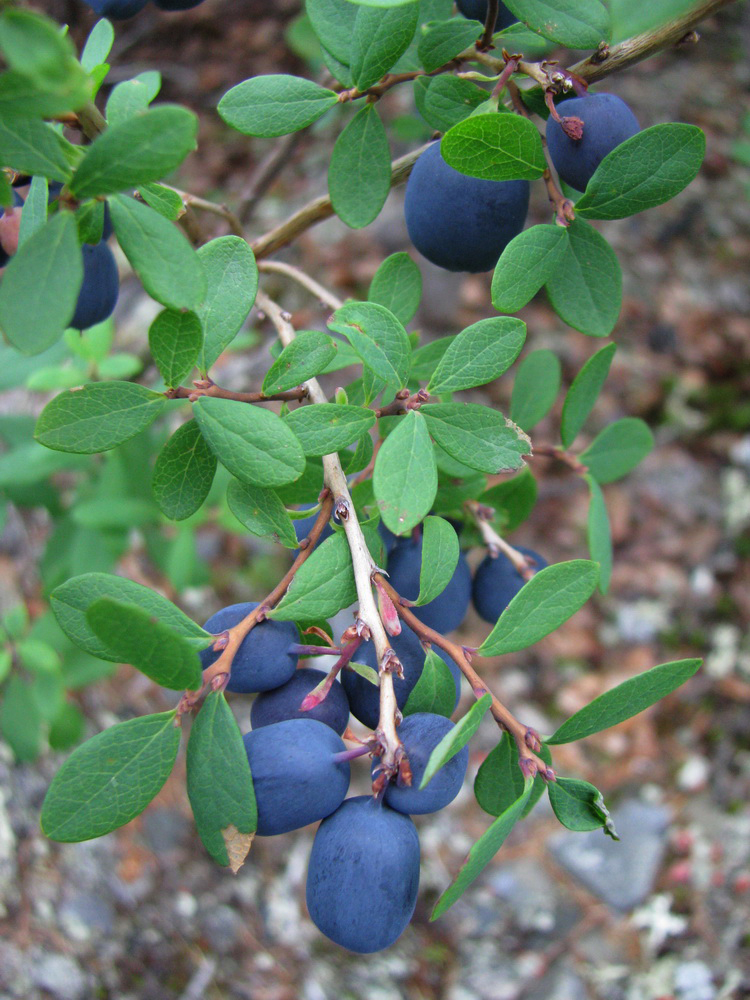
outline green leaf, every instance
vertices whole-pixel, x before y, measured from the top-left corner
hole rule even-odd
[[[86,722],[85,717],[76,705],[65,701],[50,723],[48,738],[51,749],[58,751],[67,750],[81,740],[85,731]]]
[[[497,181],[515,179],[535,179],[542,176],[546,165],[541,138],[537,129],[530,120],[518,115],[491,113],[471,116],[453,127],[445,134],[441,142],[440,152],[447,163],[460,172],[478,178]]]
[[[482,472],[495,473],[523,467],[523,456],[531,453],[531,443],[524,433],[498,411],[478,404],[447,403],[425,405],[419,411],[427,421],[429,433],[449,455],[468,466]]]
[[[295,550],[299,545],[291,518],[277,493],[273,490],[250,486],[232,478],[227,489],[227,500],[229,508],[234,515],[251,534],[268,539]]]
[[[105,116],[110,125],[114,125],[132,118],[145,110],[158,94],[161,88],[161,75],[158,71],[150,70],[141,73],[129,80],[123,81],[115,86],[112,90],[107,101]]]
[[[91,454],[109,450],[130,439],[150,425],[168,404],[165,396],[134,383],[113,381],[88,384],[80,389],[69,390],[58,395],[49,402],[38,418],[35,430],[35,439],[46,447],[61,451],[86,454]]]
[[[331,156],[328,174],[329,193],[334,210],[344,223],[352,228],[361,228],[370,224],[379,214],[387,198],[391,184],[391,165],[389,145],[385,129],[374,104],[368,104],[361,108],[336,139]]]
[[[426,422],[420,412],[413,410],[401,419],[385,440],[377,455],[373,475],[374,492],[382,518],[387,527],[397,535],[405,534],[422,521],[432,508],[437,489],[437,471],[434,454]]]
[[[338,102],[337,94],[306,79],[288,75],[271,74],[259,76],[246,80],[232,88],[221,98],[217,110],[226,123],[245,135],[264,137],[279,136],[295,132],[313,123]]]
[[[572,327],[589,336],[604,337],[612,332],[619,316],[622,297],[622,277],[620,267],[614,252],[606,240],[592,226],[578,218],[567,228],[568,242],[565,254],[545,286],[555,312]]]
[[[18,240],[18,247],[22,246],[32,235],[43,227],[47,220],[48,196],[48,184],[46,178],[38,176],[32,179],[30,189],[23,206],[21,217]]]
[[[78,237],[81,244],[86,243],[95,244],[102,241],[105,209],[105,204],[100,201],[93,200],[82,203],[76,211],[75,215],[78,232]],[[45,196],[45,216],[47,198]]]
[[[39,354],[60,339],[74,312],[83,277],[83,260],[77,237],[75,220],[72,214],[62,211],[52,218],[23,244],[7,265],[0,288],[0,328],[11,343],[24,354]]]
[[[215,476],[217,459],[205,441],[196,421],[192,419],[180,426],[164,445],[156,459],[152,481],[153,495],[163,513],[172,520],[183,520],[199,510],[209,493]]]
[[[465,49],[471,46],[478,39],[482,32],[482,27],[479,22],[460,18],[454,18],[450,20],[433,22],[422,29],[423,33],[418,42],[417,52],[420,63],[429,74],[448,62]]]
[[[414,1],[384,11],[367,6],[360,6],[354,25],[350,63],[353,83],[360,91],[364,91],[379,81],[393,66],[410,45],[417,27],[419,4]]]
[[[419,788],[423,789],[442,766],[463,748],[475,734],[484,716],[492,704],[492,694],[486,693],[474,703],[468,711],[458,722],[443,738],[432,751],[427,763]]]
[[[236,236],[229,235],[212,240],[199,249],[198,258],[204,270],[208,284],[208,289],[203,305],[197,312],[204,326],[204,341],[203,356],[200,363],[201,371],[206,373],[240,330],[254,303],[258,285],[258,271],[253,253],[246,241]]]
[[[557,357],[551,350],[535,350],[526,356],[516,370],[511,403],[511,419],[525,431],[529,431],[545,417],[554,404],[560,387],[561,375],[561,366]]]
[[[446,889],[438,900],[429,919],[435,920],[456,902],[497,853],[517,821],[523,815],[534,784],[530,779],[525,785],[523,794],[499,816],[472,847],[465,862],[451,885]]]
[[[417,381],[429,380],[432,376],[440,361],[454,339],[453,335],[429,342],[413,351],[411,377]]]
[[[358,7],[347,0],[306,0],[305,9],[310,19],[314,31],[324,49],[338,61],[348,67],[351,59],[352,42]]]
[[[422,278],[418,266],[406,252],[399,252],[389,256],[381,263],[372,280],[368,294],[368,300],[386,307],[404,326],[412,320],[418,308],[422,293]]]
[[[536,480],[529,469],[527,467],[507,482],[500,483],[486,491],[479,497],[480,503],[494,508],[501,521],[502,531],[508,533],[513,531],[529,517],[535,505],[537,496],[537,487]]]
[[[46,17],[28,10],[5,8],[0,19],[0,50],[9,66],[34,78],[40,85],[53,86],[70,74],[80,70],[70,38]]]
[[[538,572],[523,586],[500,616],[492,631],[480,648],[481,655],[492,656],[518,651],[527,648],[555,630],[577,612],[591,596],[596,588],[598,577],[598,567],[595,563],[584,560],[574,560],[551,565]]]
[[[455,337],[440,361],[427,387],[429,392],[435,394],[463,390],[486,384],[497,378],[511,366],[522,349],[526,334],[526,325],[520,320],[509,317],[483,319],[471,325]]]
[[[588,359],[574,379],[566,395],[563,406],[561,421],[561,440],[564,447],[570,448],[593,408],[603,385],[607,378],[617,345],[608,344]]]
[[[602,594],[607,592],[611,578],[613,558],[611,533],[610,524],[605,500],[599,484],[589,474],[585,478],[589,487],[590,495],[590,501],[588,515],[588,542],[589,552],[592,560],[599,563],[599,588]]]
[[[197,145],[198,120],[193,113],[184,108],[170,105],[161,105],[110,125],[88,148],[69,187],[76,197],[82,198],[115,193],[152,181],[156,181],[175,170]]]
[[[172,690],[199,689],[202,681],[202,671],[198,653],[186,639],[176,633],[168,626],[135,605],[105,597],[94,602],[86,612],[87,624],[96,636],[120,662],[131,664],[155,682]]]
[[[265,376],[262,391],[269,395],[297,387],[309,379],[321,373],[336,356],[338,352],[338,344],[328,335],[318,330],[298,331],[294,341],[284,348]]]
[[[608,426],[600,432],[589,446],[579,457],[581,462],[586,466],[591,477],[600,484],[605,484],[623,477],[633,469],[647,456],[654,446],[653,434],[643,420],[636,418],[623,418]]]
[[[181,196],[175,191],[165,186],[153,183],[139,185],[138,192],[142,199],[152,208],[165,218],[172,222],[176,221],[186,212]]]
[[[20,763],[32,761],[40,754],[42,746],[42,717],[34,695],[33,687],[14,673],[4,687],[2,700],[0,704],[0,732],[13,751],[16,761]]]
[[[342,462],[342,466],[347,476],[360,471],[367,467],[372,457],[374,450],[374,446],[372,438],[370,434],[366,432],[357,442],[356,447],[353,451],[349,449],[339,456]]]
[[[565,228],[555,225],[535,225],[512,239],[501,255],[493,273],[491,292],[493,306],[500,313],[514,313],[526,305],[549,279],[565,255],[568,242]]]
[[[487,99],[487,92],[470,81],[446,74],[431,78],[422,76],[415,81],[414,91],[415,103],[420,114],[431,127],[441,132],[445,132],[466,118]]]
[[[180,741],[180,728],[175,725],[175,712],[171,711],[129,720],[115,725],[89,740],[74,751],[55,776],[46,795],[42,809],[41,824],[46,837],[63,842],[77,842],[101,836],[122,826],[140,814],[164,785],[174,765]]]
[[[439,517],[431,516],[425,518],[423,525],[422,556],[421,561],[419,595],[415,603],[420,606],[428,603],[445,590],[455,571],[458,561],[460,551],[458,537],[454,528],[449,522]]]
[[[351,557],[347,540],[343,533],[335,533],[316,548],[312,554],[300,567],[282,600],[267,616],[272,619],[305,622],[331,618],[339,611],[353,603],[357,595]]]
[[[551,744],[570,743],[587,737],[617,724],[636,715],[674,691],[696,673],[703,662],[699,659],[687,659],[658,665],[629,679],[598,697],[564,722],[547,742]]]
[[[367,0],[366,4],[363,0],[351,0],[352,3],[375,8],[384,9],[396,7],[414,2],[414,0]]]
[[[141,525],[157,523],[160,519],[158,510],[152,502],[132,497],[122,497],[100,496],[78,503],[72,510],[71,517],[75,524],[94,529],[108,529],[115,528],[130,529]]]
[[[215,691],[208,694],[192,725],[187,747],[186,766],[187,789],[199,836],[210,856],[220,865],[229,866],[231,861],[226,846],[241,839],[247,854],[257,825],[257,809],[249,763],[239,728],[223,692]]]
[[[194,649],[202,649],[211,644],[213,638],[172,603],[151,589],[124,578],[105,573],[94,572],[71,578],[53,590],[50,596],[50,601],[56,620],[69,639],[82,650],[98,658],[119,663],[119,657],[108,648],[96,635],[89,626],[86,617],[87,610],[101,598],[109,598],[139,607],[150,616],[157,619],[175,633],[189,641]]]
[[[425,712],[439,715],[449,718],[454,710],[456,698],[455,682],[450,670],[444,660],[433,650],[429,650],[426,655],[424,666],[417,683],[410,693],[402,710],[404,717],[412,714]]]
[[[507,733],[503,733],[500,741],[480,765],[474,784],[474,792],[478,803],[483,810],[494,816],[499,816],[515,802],[524,792],[525,780],[519,765],[519,755],[515,740]],[[538,773],[533,782],[532,791],[522,815],[528,815],[545,790],[546,782]],[[537,754],[546,764],[551,766],[551,754],[546,744],[542,744],[541,751]]]
[[[218,459],[237,479],[255,486],[270,487],[292,482],[301,475],[305,467],[305,459],[301,444],[290,428],[273,412],[252,404],[205,396],[199,398],[192,408],[203,435]]]
[[[578,832],[592,831],[601,828],[615,840],[619,840],[615,828],[600,791],[588,782],[565,778],[560,778],[548,785],[549,801],[559,822],[568,829]]]
[[[101,18],[90,31],[80,58],[81,65],[86,72],[90,73],[98,66],[105,62],[114,42],[114,30],[111,23],[105,18]]]
[[[364,363],[381,379],[396,388],[404,386],[408,378],[410,366],[411,348],[408,336],[402,324],[387,308],[372,302],[356,302],[352,301],[339,308],[328,322],[329,328],[345,336]]]
[[[166,309],[156,316],[149,329],[148,337],[149,345],[153,360],[160,372],[167,387],[178,386],[182,380],[188,376],[195,366],[203,343],[203,329],[200,321],[195,312]]]
[[[620,144],[601,162],[587,186],[586,192],[576,204],[576,214],[584,217],[608,220],[624,218],[664,203],[679,194],[697,175],[705,155],[706,142],[704,133],[697,126],[681,123],[665,123],[643,130]]]
[[[339,451],[358,439],[375,424],[376,418],[373,411],[362,407],[329,403],[322,403],[313,405],[299,407],[284,418],[284,422],[294,433],[299,440],[306,456],[318,456]]]
[[[200,261],[184,234],[156,211],[130,197],[118,194],[109,199],[113,225],[119,243],[149,295],[165,306],[177,309],[196,309],[203,301],[206,294],[206,278]]]
[[[596,49],[600,42],[609,42],[611,29],[609,12],[599,0],[510,0],[505,6],[530,28],[553,41],[570,48],[587,49]]]
[[[45,123],[37,118],[28,118],[7,114],[0,121],[0,162],[22,173],[45,176],[50,179],[65,182],[69,180],[72,172],[65,151],[70,144]]]

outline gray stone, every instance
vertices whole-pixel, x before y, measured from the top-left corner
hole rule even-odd
[[[104,896],[89,892],[81,892],[70,895],[63,903],[59,912],[59,919],[67,934],[76,941],[85,941],[99,937],[108,937],[114,929],[114,912],[109,900]]]
[[[34,985],[46,991],[58,1000],[81,1000],[87,994],[87,980],[84,974],[74,960],[68,956],[57,954],[38,954],[34,959],[31,965],[31,975]]]
[[[230,907],[225,905],[219,905],[210,909],[204,916],[201,922],[201,927],[207,938],[212,949],[219,954],[225,954],[231,951],[237,942],[243,926],[242,918]]]
[[[183,846],[189,834],[189,821],[181,813],[174,809],[157,807],[149,810],[144,814],[143,825],[143,835],[148,846],[155,854],[160,855]]]
[[[677,1000],[715,1000],[717,993],[713,980],[713,975],[710,969],[704,962],[696,960],[683,962],[676,967],[674,975],[674,989]]]
[[[587,995],[587,989],[583,980],[570,969],[566,967],[552,970],[524,993],[524,1000],[579,1000]]]
[[[598,830],[587,833],[568,833],[551,838],[548,845],[557,862],[580,881],[593,893],[617,911],[627,911],[643,902],[652,890],[666,847],[669,812],[661,807],[630,800],[613,811],[613,818],[620,840],[615,842]]]

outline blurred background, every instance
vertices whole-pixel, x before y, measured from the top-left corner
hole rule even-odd
[[[120,255],[122,291],[114,321],[75,353],[65,344],[40,362],[0,346],[0,614],[34,684],[34,711],[3,687],[0,752],[0,999],[325,1000],[350,997],[371,1000],[723,1000],[750,996],[750,639],[750,283],[750,10],[740,2],[703,24],[699,39],[606,81],[633,109],[643,127],[668,120],[695,123],[707,132],[708,156],[696,181],[674,201],[641,215],[601,226],[624,268],[624,299],[612,371],[580,444],[621,416],[641,416],[654,429],[658,447],[631,476],[604,489],[613,527],[615,566],[609,594],[596,597],[558,632],[522,653],[483,662],[483,672],[517,716],[545,733],[605,689],[657,663],[700,654],[706,666],[684,689],[635,719],[554,754],[557,771],[594,782],[607,797],[621,840],[563,831],[543,800],[461,900],[437,923],[428,923],[430,908],[490,820],[473,800],[470,781],[447,811],[418,819],[423,855],[421,892],[414,920],[396,946],[371,958],[352,956],[326,941],[305,916],[303,883],[313,830],[258,840],[236,878],[208,860],[195,833],[184,788],[184,758],[157,799],[135,822],[100,840],[74,845],[51,844],[38,831],[45,788],[71,745],[117,720],[170,707],[175,698],[132,670],[95,661],[66,643],[47,611],[46,593],[80,571],[116,571],[164,592],[201,622],[222,605],[267,594],[288,565],[288,553],[243,535],[223,506],[219,480],[204,511],[178,526],[164,521],[150,496],[146,446],[139,438],[102,458],[43,453],[26,443],[35,416],[55,390],[89,377],[150,378],[145,332],[157,311]],[[282,165],[264,198],[244,211],[248,234],[256,237],[326,188],[327,157],[343,120],[330,115],[293,141],[249,139],[227,129],[214,110],[223,92],[244,78],[269,71],[315,75],[320,69],[298,1],[208,0],[192,11],[166,15],[152,6],[117,27],[109,84],[158,68],[164,78],[160,99],[183,103],[201,116],[200,145],[174,182],[188,192],[235,206],[247,201],[268,156],[282,144]],[[355,233],[334,218],[308,231],[278,257],[300,266],[342,297],[362,296],[384,255],[409,248],[399,188],[374,224]],[[510,541],[535,547],[550,561],[586,557],[586,494],[582,479],[547,458],[534,458],[540,501]],[[425,291],[414,325],[426,340],[455,332],[490,314],[490,274],[467,276],[440,271],[412,253],[422,269]],[[561,358],[564,387],[600,344],[562,325],[541,294],[520,314],[528,325],[527,349],[550,348]],[[258,388],[275,334],[254,316],[213,372],[219,384],[236,389]],[[431,131],[414,116],[409,88],[393,88],[382,102],[395,157],[428,140]],[[290,311],[297,328],[323,328],[327,311],[298,288],[265,275],[264,287]],[[37,5],[69,28],[79,47],[97,18],[74,0]],[[470,780],[498,736],[488,721],[471,744]],[[533,436],[536,443],[557,443],[562,395]],[[458,634],[466,645],[479,645],[489,629],[472,611]],[[513,373],[479,397],[507,409]],[[534,184],[529,223],[549,220],[545,190]],[[222,220],[202,213],[193,220],[206,238],[225,232]],[[369,767],[353,762],[355,790],[365,792]],[[249,729],[247,700],[233,697],[240,725]],[[645,25],[653,5],[630,3]]]

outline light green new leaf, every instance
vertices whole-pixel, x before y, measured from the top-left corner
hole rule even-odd
[[[385,440],[377,455],[373,475],[374,494],[384,523],[395,535],[403,535],[420,523],[431,510],[437,492],[437,470],[434,453],[425,419],[420,412],[413,410],[401,419]]]
[[[480,648],[480,654],[486,656],[500,655],[525,649],[551,633],[576,613],[593,594],[598,580],[598,565],[586,560],[573,560],[548,566],[535,574],[519,591],[501,615],[492,631]]]
[[[514,313],[527,304],[548,280],[564,256],[567,246],[567,232],[564,227],[553,225],[535,225],[512,239],[501,255],[493,273],[491,295],[494,308],[500,313]]]
[[[501,815],[523,794],[526,782],[519,765],[519,755],[515,741],[507,732],[502,734],[500,741],[488,755],[479,767],[474,784],[474,793],[478,803],[483,810],[496,817]],[[545,790],[546,782],[540,773],[534,779],[532,793],[527,802],[522,815],[528,815]],[[538,755],[547,765],[551,766],[551,755],[547,744],[543,744]]]
[[[458,537],[452,525],[441,517],[430,516],[424,519],[419,594],[415,603],[419,606],[427,604],[444,591],[454,574],[458,561],[460,550]]]
[[[404,717],[413,714],[426,712],[450,718],[454,710],[456,699],[456,685],[450,670],[444,660],[433,650],[429,650],[426,655],[423,669],[415,686],[410,693],[402,710]]]
[[[629,679],[595,699],[564,722],[546,742],[553,744],[574,742],[615,725],[640,713],[678,688],[697,672],[702,663],[701,659],[686,659],[658,665]]]
[[[83,277],[82,253],[77,238],[75,219],[71,213],[61,212],[46,222],[44,226],[27,239],[8,263],[0,287],[0,329],[15,348],[25,354],[39,354],[60,339],[74,312]]]
[[[22,763],[35,760],[41,752],[43,732],[42,728],[43,720],[40,708],[34,696],[34,688],[15,671],[3,688],[3,696],[0,702],[0,734],[10,747],[17,762]],[[9,658],[5,665],[10,669],[11,662]]]
[[[306,456],[318,456],[332,453],[340,450],[357,440],[373,426],[376,420],[374,412],[364,407],[326,403],[300,407],[288,414],[284,419],[286,424],[294,433],[299,440]]]
[[[204,846],[214,861],[223,866],[231,865],[226,843],[242,844],[246,856],[257,828],[257,807],[248,758],[239,728],[223,692],[215,691],[208,694],[192,725],[186,753],[186,770],[187,790],[199,835]],[[232,866],[234,870],[243,862],[235,856]]]
[[[345,336],[364,363],[380,378],[395,388],[400,388],[406,384],[410,372],[411,348],[408,336],[402,324],[388,309],[373,302],[359,302],[353,301],[345,304],[336,311],[328,323],[329,328]]]
[[[526,325],[520,320],[508,316],[481,320],[469,326],[455,337],[440,361],[427,388],[430,393],[437,394],[462,390],[486,384],[497,378],[511,366],[522,349],[526,334]]]
[[[446,132],[452,127],[469,116],[473,111],[487,100],[487,92],[468,80],[464,80],[448,74],[435,77],[421,77],[416,80],[414,87],[414,97],[418,112],[430,126],[440,132]]]
[[[443,738],[432,751],[428,760],[419,788],[423,789],[441,768],[467,744],[476,732],[484,716],[492,704],[492,694],[486,693],[474,703],[468,711],[459,721]]]
[[[511,0],[506,5],[524,24],[545,37],[569,48],[586,49],[596,49],[600,42],[609,42],[611,29],[610,15],[605,5],[598,0]]]
[[[261,488],[245,484],[232,478],[227,489],[227,503],[232,513],[251,534],[268,539],[292,549],[298,548],[299,544],[291,518],[280,498],[274,490]]]
[[[94,25],[89,34],[80,58],[81,65],[86,72],[90,73],[98,66],[105,62],[114,42],[114,30],[111,23],[106,18],[102,18]]]
[[[608,374],[616,349],[616,345],[608,344],[587,360],[573,381],[566,395],[563,407],[561,421],[561,442],[565,448],[570,448],[592,410]]]
[[[196,309],[203,301],[206,294],[206,277],[198,257],[184,234],[156,211],[128,196],[118,194],[109,198],[113,227],[119,243],[149,295],[165,306],[177,309]]]
[[[6,114],[0,121],[0,162],[22,173],[44,176],[53,180],[67,182],[70,178],[72,172],[64,150],[71,145],[64,138],[56,133],[49,125],[37,118],[29,118]]]
[[[526,356],[516,370],[511,402],[511,419],[525,431],[529,431],[545,417],[554,404],[560,387],[561,375],[561,366],[556,354],[547,349],[533,351]]]
[[[405,325],[411,321],[416,313],[422,294],[422,280],[421,273],[417,265],[407,253],[399,252],[389,256],[381,263],[372,280],[368,293],[368,300],[383,306],[393,313],[400,322]]]
[[[616,147],[600,164],[587,186],[586,192],[576,204],[576,214],[588,218],[609,220],[627,217],[661,204],[676,196],[696,177],[705,155],[706,142],[704,133],[697,126],[681,123],[666,123],[653,126],[638,133]]]
[[[165,396],[136,383],[112,381],[87,384],[84,388],[65,391],[51,400],[41,413],[36,423],[35,439],[48,448],[81,454],[92,454],[109,450],[129,440],[152,423],[168,404]]]
[[[425,405],[419,410],[426,420],[430,435],[449,455],[471,468],[485,473],[496,473],[522,468],[523,456],[531,453],[531,443],[523,431],[495,409],[477,404],[447,403]]]
[[[414,2],[414,0],[365,0],[351,0],[351,2],[359,5],[377,8],[380,9],[386,9],[396,7]]]
[[[141,184],[138,188],[138,193],[147,204],[165,218],[173,222],[177,221],[186,211],[181,196],[175,191],[163,185],[155,183]]]
[[[353,83],[361,91],[365,91],[379,81],[393,66],[410,45],[417,27],[419,8],[418,2],[409,2],[385,11],[363,6],[359,8],[355,22],[351,48],[351,70]]]
[[[46,224],[49,196],[47,178],[40,176],[36,176],[32,180],[29,192],[23,205],[18,238],[19,249],[31,236]]]
[[[537,129],[530,120],[517,115],[492,113],[471,116],[453,127],[445,134],[441,142],[440,152],[447,163],[455,169],[470,176],[488,180],[533,179],[541,177],[546,166],[541,138]]]
[[[328,335],[320,330],[298,331],[296,339],[284,348],[267,373],[263,381],[262,391],[269,395],[297,387],[307,380],[323,372],[338,353],[338,344]]]
[[[605,428],[579,457],[580,461],[586,466],[590,475],[600,484],[605,484],[621,478],[631,471],[650,453],[654,445],[653,434],[645,422],[637,418],[623,418]]]
[[[622,297],[622,274],[614,252],[606,240],[592,227],[581,219],[577,219],[567,228],[568,241],[565,253],[547,282],[546,287],[553,308],[563,321],[584,334],[597,337],[607,336],[612,332],[619,316]]]
[[[153,472],[152,485],[153,495],[163,513],[172,520],[183,520],[199,510],[209,493],[217,467],[217,459],[202,436],[196,421],[192,419],[180,426],[167,441],[157,457]]]
[[[423,33],[419,40],[417,50],[419,61],[428,73],[444,65],[465,49],[473,45],[482,33],[482,26],[478,21],[453,18],[453,19],[434,22],[422,27]]]
[[[357,594],[351,557],[347,540],[343,533],[336,533],[318,546],[309,558],[304,562],[295,575],[294,579],[281,601],[267,616],[272,619],[311,622],[332,618],[336,613],[354,602]]]
[[[590,495],[590,501],[588,515],[588,542],[589,552],[592,560],[599,563],[599,588],[602,594],[607,592],[611,578],[613,558],[611,532],[609,519],[605,500],[600,487],[592,476],[586,474],[585,478],[589,487]]]
[[[528,518],[535,506],[537,495],[537,487],[536,480],[529,469],[527,467],[507,482],[500,483],[485,491],[479,498],[480,503],[494,508],[499,519],[502,532],[510,533]]]
[[[157,315],[150,327],[148,335],[149,347],[154,361],[168,387],[175,387],[190,374],[196,364],[203,341],[203,332],[200,320],[194,312],[166,309]]]
[[[334,210],[341,220],[351,228],[361,228],[368,225],[377,217],[386,201],[391,185],[391,165],[389,145],[385,129],[374,104],[368,104],[359,110],[336,139],[331,156],[328,174],[329,193]]]
[[[254,303],[258,285],[258,271],[253,253],[246,241],[236,236],[229,235],[215,239],[198,249],[198,258],[206,275],[208,290],[198,314],[204,326],[204,342],[203,355],[200,365],[202,373],[206,373],[240,330]]]
[[[110,126],[114,125],[133,117],[146,109],[158,94],[161,88],[161,74],[153,69],[140,73],[131,79],[118,83],[112,90],[107,101],[105,116]]]
[[[161,789],[173,768],[180,742],[180,728],[175,725],[175,712],[171,711],[129,720],[115,725],[92,738],[75,750],[56,774],[44,800],[41,817],[42,829],[48,838],[62,842],[77,842],[102,836],[124,825],[140,814]]]
[[[615,840],[619,840],[601,792],[588,782],[565,778],[560,778],[548,785],[548,793],[551,806],[559,822],[568,829],[578,832],[585,832],[603,828],[603,832]]]
[[[246,135],[265,137],[279,136],[298,131],[313,123],[338,102],[337,93],[303,78],[280,74],[272,74],[253,77],[231,88],[220,100],[217,110],[227,124]]]
[[[193,408],[201,432],[218,459],[237,479],[255,486],[271,487],[295,481],[305,469],[305,459],[301,444],[290,428],[272,411],[232,400],[204,396],[197,400]]]

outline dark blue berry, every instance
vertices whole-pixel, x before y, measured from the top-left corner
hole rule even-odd
[[[281,686],[291,679],[295,671],[298,659],[297,654],[289,652],[289,647],[300,640],[298,630],[294,623],[266,620],[255,625],[242,642],[234,658],[227,690],[236,693],[252,693],[270,690]],[[236,625],[258,606],[257,601],[227,606],[209,618],[204,627],[208,632],[219,634]],[[215,662],[221,652],[208,647],[199,653],[204,670]]]
[[[309,718],[322,722],[339,734],[343,733],[348,723],[350,712],[347,696],[340,682],[335,681],[325,699],[318,705],[308,711],[300,711],[300,705],[304,699],[326,676],[325,672],[311,668],[301,668],[296,670],[290,680],[278,688],[258,695],[253,704],[251,711],[251,724],[254,730],[280,721],[295,718]]]
[[[520,590],[526,581],[506,556],[501,553],[496,557],[487,555],[477,568],[472,587],[472,598],[476,611],[486,621],[495,624],[503,611]],[[548,565],[547,561],[531,549],[520,546],[514,546],[517,550],[535,560],[535,565],[531,567],[535,573]]]

